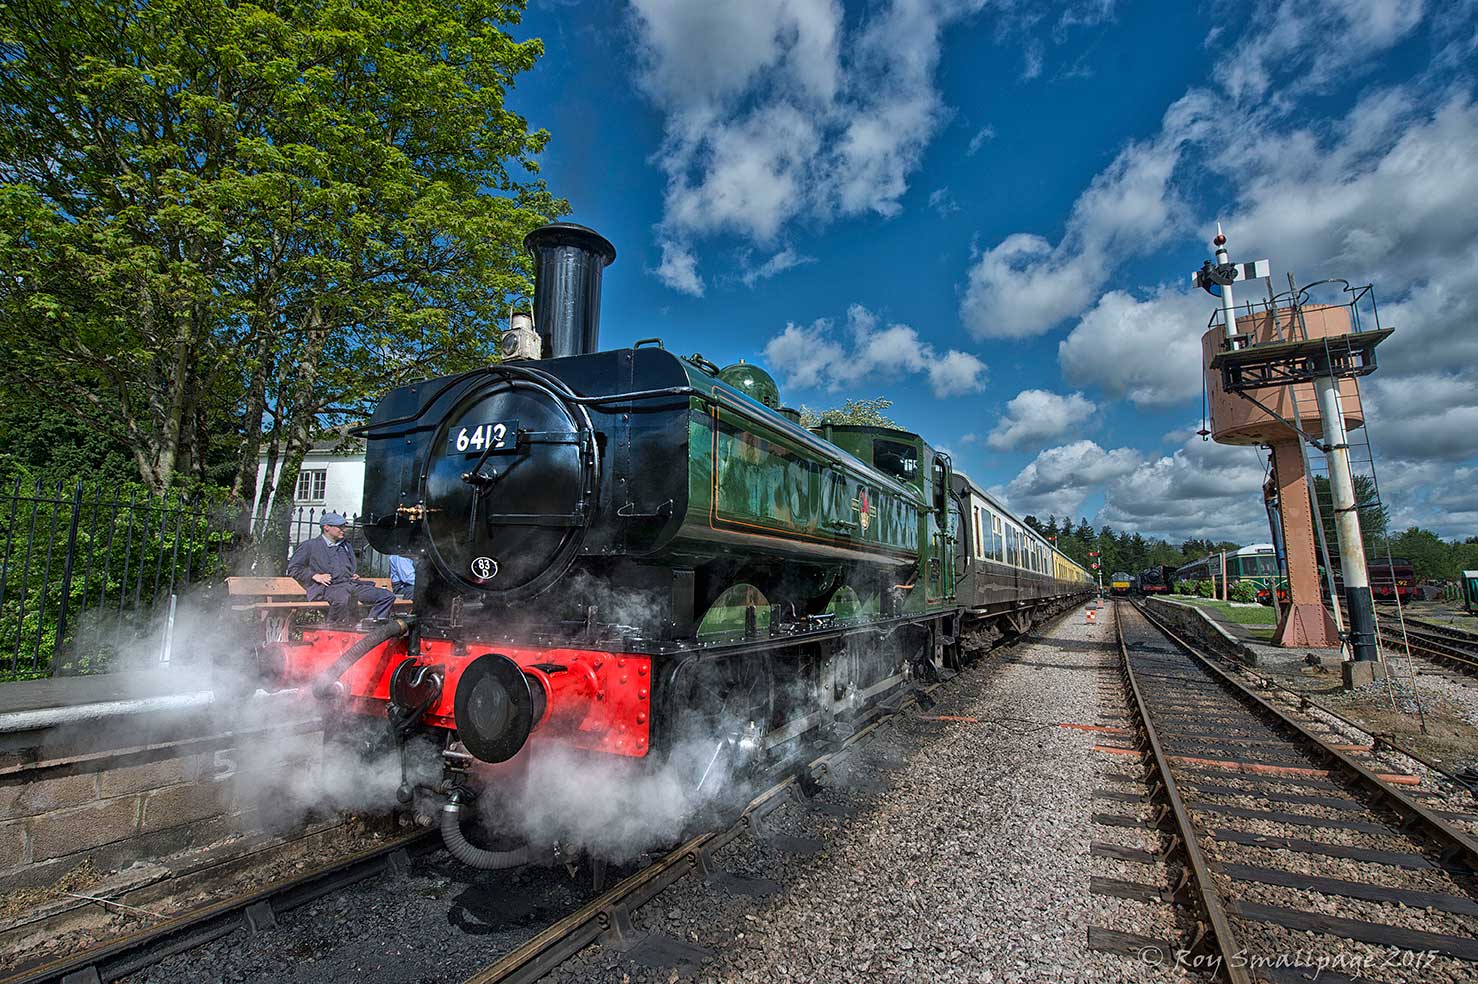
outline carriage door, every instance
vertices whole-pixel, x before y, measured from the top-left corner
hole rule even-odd
[[[950,598],[954,595],[954,517],[950,505],[951,464],[947,456],[935,454],[931,477],[932,484],[931,558],[928,570],[927,600]]]

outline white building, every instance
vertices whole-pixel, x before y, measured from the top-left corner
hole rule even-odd
[[[353,522],[362,510],[365,469],[365,456],[363,442],[352,438],[339,438],[315,443],[304,457],[293,495],[294,519],[291,541],[295,542],[314,534],[317,517],[328,511],[340,512]],[[263,497],[271,496],[281,469],[280,461],[271,477],[267,476],[267,452],[263,451],[260,456],[258,475],[258,507]],[[255,509],[254,515],[262,514],[261,509]]]

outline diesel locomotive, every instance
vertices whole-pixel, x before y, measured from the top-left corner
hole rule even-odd
[[[471,801],[495,811],[498,789],[541,742],[616,764],[671,765],[677,748],[712,747],[690,779],[700,784],[716,767],[739,773],[787,755],[808,735],[850,727],[872,704],[962,659],[966,642],[1018,631],[1088,592],[1090,579],[952,466],[951,457],[916,434],[891,428],[802,424],[763,369],[742,362],[722,369],[699,356],[679,357],[654,338],[612,352],[598,349],[601,280],[616,250],[591,229],[565,223],[538,228],[524,241],[535,263],[534,324],[542,358],[510,360],[388,392],[360,433],[367,445],[363,535],[379,552],[412,557],[417,568],[413,613],[378,625],[305,627],[299,639],[271,644],[265,663],[278,682],[310,688],[345,720],[372,722],[397,742],[429,738],[441,756],[437,782],[402,782],[401,801],[434,800],[449,847],[470,865],[500,867],[536,858],[548,845],[496,852],[471,845],[462,829]]]

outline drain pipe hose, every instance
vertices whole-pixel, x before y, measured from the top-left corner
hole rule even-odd
[[[384,623],[347,648],[334,662],[318,676],[313,685],[312,692],[316,698],[323,700],[333,697],[340,691],[339,677],[356,662],[372,650],[387,641],[405,634],[409,626],[405,620],[396,618]]]
[[[446,847],[455,858],[468,866],[483,870],[506,869],[537,861],[543,852],[531,845],[508,851],[494,851],[477,847],[468,841],[462,829],[461,820],[462,804],[455,794],[442,808],[440,829]]]

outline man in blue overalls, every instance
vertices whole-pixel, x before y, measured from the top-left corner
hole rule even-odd
[[[327,512],[320,521],[322,535],[306,540],[295,549],[287,565],[286,574],[302,584],[310,601],[327,601],[329,605],[327,621],[331,623],[353,622],[357,601],[371,606],[370,618],[387,618],[395,599],[395,594],[357,576],[357,560],[353,548],[344,540],[346,519],[342,514]]]

